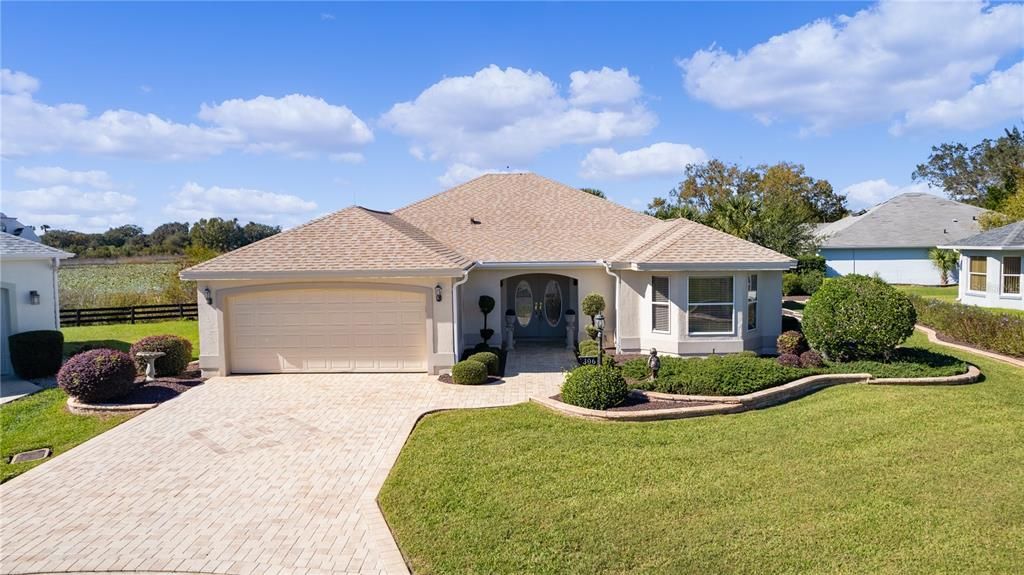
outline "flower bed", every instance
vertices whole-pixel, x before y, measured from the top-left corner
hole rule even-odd
[[[943,302],[938,300],[916,296],[909,296],[917,312],[917,322],[938,331],[938,338],[981,348],[985,350],[1017,357],[1024,358],[1024,318],[1008,313],[1000,313],[973,306],[956,303]]]

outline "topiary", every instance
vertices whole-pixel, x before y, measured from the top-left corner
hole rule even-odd
[[[480,330],[481,337],[486,343],[493,335],[495,330],[487,328],[487,320],[488,314],[495,308],[495,300],[491,297],[487,295],[481,295],[478,300],[478,306],[484,317],[484,328]]]
[[[798,295],[802,293],[801,288],[801,279],[799,274],[790,272],[783,273],[782,286],[783,295],[789,296],[792,295]]]
[[[629,392],[626,382],[620,370],[612,367],[596,366],[581,366],[568,373],[561,389],[561,398],[563,402],[585,408],[603,410],[616,406],[625,400]]]
[[[818,291],[824,281],[825,275],[824,273],[818,270],[808,270],[800,273],[800,284],[802,291],[809,295],[812,295]]]
[[[605,310],[605,300],[599,293],[591,293],[585,296],[581,304],[581,309],[583,313],[591,318],[591,325],[593,325],[595,320],[595,316],[601,313]]]
[[[21,378],[30,379],[48,377],[57,373],[60,369],[63,357],[63,336],[60,331],[52,330],[39,330],[17,333],[8,337],[10,360],[14,370]]]
[[[881,279],[860,275],[848,275],[828,280],[806,305],[802,324],[804,333],[811,346],[830,360],[841,361],[875,358],[888,358],[896,347],[913,333],[916,316],[915,308],[907,296]]]
[[[587,334],[592,340],[596,340],[598,336],[598,330],[595,326],[591,325],[586,325],[585,330]]]
[[[111,399],[127,394],[135,388],[136,366],[129,355],[121,351],[110,349],[97,349],[78,354],[69,359],[59,371],[57,377],[57,383],[68,395],[86,403],[94,403]]]
[[[817,351],[809,350],[800,354],[799,359],[800,366],[806,368],[820,368],[824,366],[824,361],[821,355]]]
[[[793,354],[798,355],[809,349],[804,334],[799,331],[792,330],[784,332],[777,337],[777,352],[780,354]]]
[[[137,353],[141,351],[163,352],[166,354],[154,362],[157,377],[175,376],[183,372],[191,361],[192,353],[192,345],[189,340],[175,335],[157,335],[142,338],[133,344],[130,349],[130,354],[134,359],[139,372],[145,372],[147,363],[144,359],[136,357]]]
[[[487,375],[498,375],[500,363],[499,356],[490,351],[476,353],[468,357],[466,361],[475,361],[484,364],[487,370]]]
[[[451,374],[453,382],[460,385],[478,385],[486,383],[488,379],[487,368],[483,363],[471,360],[465,360],[457,363],[451,368]]]
[[[787,353],[778,356],[776,360],[778,364],[787,367],[799,368],[801,365],[800,356],[795,354]]]
[[[598,342],[591,340],[580,342],[579,347],[579,356],[590,357],[597,356],[599,351],[599,346]]]

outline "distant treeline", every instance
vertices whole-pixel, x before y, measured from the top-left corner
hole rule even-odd
[[[125,225],[113,228],[101,233],[85,233],[72,230],[48,229],[41,239],[44,244],[73,253],[81,257],[98,258],[156,255],[181,255],[198,252],[223,253],[279,233],[281,227],[251,222],[241,226],[236,219],[209,218],[200,220],[192,225],[186,222],[173,222],[162,224],[146,235],[141,227],[134,225]]]

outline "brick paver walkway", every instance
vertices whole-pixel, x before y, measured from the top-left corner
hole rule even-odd
[[[108,571],[247,574],[352,573],[407,573],[406,566],[374,499],[419,415],[432,410],[505,405],[525,401],[532,395],[557,393],[562,374],[548,370],[566,365],[571,355],[561,350],[523,348],[510,357],[511,376],[502,384],[472,387],[441,384],[427,375],[276,375],[217,378],[82,445],[0,486],[0,573],[62,573]]]

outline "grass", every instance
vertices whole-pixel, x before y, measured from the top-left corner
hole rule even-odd
[[[17,453],[50,446],[53,452],[52,458],[99,434],[129,419],[129,415],[109,416],[84,416],[70,414],[66,408],[67,395],[59,389],[48,389],[41,392],[0,406],[0,423],[3,433],[0,443],[0,453],[3,459],[0,463],[0,482],[4,482],[48,460],[9,464],[10,457]]]
[[[907,344],[952,354],[979,365],[986,377],[980,384],[948,387],[837,386],[777,407],[741,414],[652,423],[591,422],[560,416],[533,404],[494,409],[445,412],[425,417],[411,436],[380,495],[380,504],[402,549],[417,573],[906,573],[1017,572],[1024,556],[1024,446],[1024,370],[933,345],[916,335]]]
[[[60,303],[65,308],[115,307],[163,303],[177,303],[176,295],[172,292],[173,301],[168,300],[168,288],[178,270],[178,263],[159,262],[157,263],[127,263],[63,266],[59,270]]]
[[[154,322],[131,324],[117,324],[74,327],[66,327],[61,329],[64,335],[64,354],[69,355],[83,344],[107,347],[127,352],[132,344],[143,337],[151,335],[177,335],[189,340],[193,347],[193,360],[198,359],[199,347],[198,322],[191,320],[173,320],[175,321]]]

